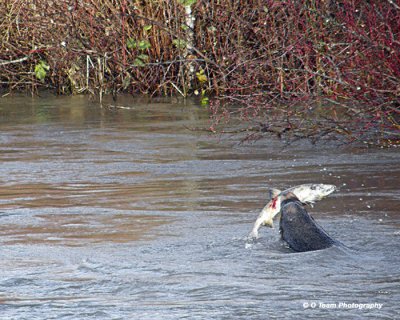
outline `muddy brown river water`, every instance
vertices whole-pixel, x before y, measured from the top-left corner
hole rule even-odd
[[[351,146],[338,147],[328,143],[314,146],[303,140],[287,146],[273,138],[250,144],[239,144],[236,136],[210,136],[205,133],[188,131],[185,126],[204,126],[208,120],[207,110],[192,101],[184,103],[166,99],[151,102],[120,97],[117,104],[131,109],[106,109],[84,97],[48,97],[41,98],[7,97],[0,100],[0,319],[321,319],[398,319],[400,296],[400,154],[399,149],[368,149]],[[265,205],[268,187],[283,188],[310,182],[335,184],[340,190],[308,209],[318,222],[335,238],[347,245],[351,250],[330,249],[305,253],[293,253],[281,242],[278,229],[261,228],[259,240],[249,243],[246,238],[261,208]]]

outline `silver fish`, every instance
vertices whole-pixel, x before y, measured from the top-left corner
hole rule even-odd
[[[336,186],[332,185],[324,184],[302,184],[282,191],[278,189],[273,189],[269,190],[271,199],[264,208],[263,208],[254,224],[253,228],[249,236],[251,238],[258,238],[258,231],[261,225],[265,225],[269,226],[273,228],[273,218],[280,212],[281,206],[282,196],[283,196],[290,192],[294,193],[295,195],[302,203],[311,204],[327,196],[336,190]]]

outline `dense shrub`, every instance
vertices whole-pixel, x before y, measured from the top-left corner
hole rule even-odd
[[[265,0],[242,1],[238,0],[219,1],[215,0],[136,1],[128,0],[81,0],[59,1],[31,0],[19,1],[5,0],[0,3],[0,81],[2,90],[28,89],[33,92],[42,87],[52,88],[61,94],[87,92],[96,94],[126,92],[134,94],[144,93],[154,95],[197,94],[216,97],[210,102],[214,120],[211,130],[234,115],[248,122],[257,135],[272,132],[280,134],[294,132],[300,137],[318,137],[340,133],[352,139],[373,140],[382,145],[399,139],[400,71],[400,7],[396,1],[330,0],[285,1]],[[195,20],[192,28],[189,21],[192,16]]]

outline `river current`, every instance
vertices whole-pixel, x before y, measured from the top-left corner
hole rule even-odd
[[[35,98],[16,96],[0,98],[0,319],[301,319],[395,319],[399,315],[400,287],[400,204],[400,154],[398,149],[373,149],[300,141],[288,145],[272,137],[252,143],[240,143],[236,135],[214,135],[186,128],[208,126],[208,110],[195,102],[164,99],[149,101],[121,96],[117,102],[106,101],[103,107],[85,97],[53,97]],[[350,250],[329,249],[303,253],[292,253],[280,239],[277,220],[273,229],[262,227],[258,241],[249,242],[247,237],[258,214],[267,201],[268,188],[283,189],[303,183],[327,183],[337,185],[338,191],[307,209],[329,234],[346,245]],[[108,108],[108,102],[125,108]]]

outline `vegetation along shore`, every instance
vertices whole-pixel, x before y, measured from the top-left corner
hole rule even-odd
[[[88,94],[101,98],[105,94],[129,93],[133,95],[144,94],[152,96],[169,95],[198,96],[202,104],[210,109],[210,132],[246,132],[245,139],[257,139],[271,134],[292,139],[308,138],[315,142],[325,138],[338,139],[344,143],[356,142],[381,146],[398,146],[400,138],[400,3],[393,0],[345,0],[341,1],[325,0],[289,1],[261,0],[246,1],[238,0],[174,0],[168,1],[102,0],[71,0],[63,1],[27,0],[23,1],[5,0],[0,2],[0,89],[3,94],[26,91],[36,94],[43,88],[59,94]]]

